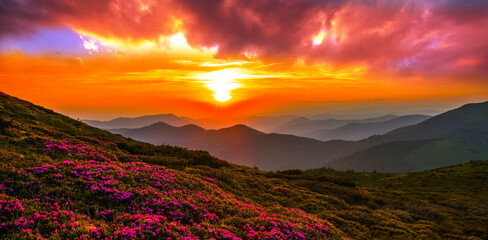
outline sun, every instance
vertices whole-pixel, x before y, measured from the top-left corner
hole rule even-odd
[[[241,84],[236,81],[246,77],[246,75],[242,73],[242,69],[225,69],[206,73],[197,77],[205,81],[205,86],[214,92],[213,96],[216,101],[221,102],[227,102],[232,98],[231,91],[242,86]]]

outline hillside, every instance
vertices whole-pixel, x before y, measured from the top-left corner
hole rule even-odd
[[[397,194],[405,197],[416,198],[437,203],[454,208],[472,211],[486,211],[488,208],[488,160],[483,161],[472,161],[467,163],[429,170],[406,174],[374,173],[339,172],[329,169],[324,168],[307,171],[308,173],[321,175],[324,174],[350,178],[365,188],[371,191],[378,191],[387,194]]]
[[[313,139],[281,134],[267,134],[248,127],[244,125],[238,125],[217,130],[207,130],[191,125],[176,127],[163,123],[157,123],[146,127],[135,129],[117,129],[109,131],[137,140],[157,144],[163,144],[187,147],[191,149],[201,149],[209,152],[213,155],[233,163],[252,167],[255,166],[264,170],[304,169],[320,167],[329,161],[353,152],[357,149],[361,149],[361,146],[353,142],[336,141],[324,142]]]
[[[266,172],[221,161],[203,152],[168,146],[156,146],[131,140],[94,128],[49,110],[0,93],[0,212],[0,235],[7,239],[106,239],[158,238],[183,239],[367,239],[487,239],[485,208],[468,211],[447,205],[441,204],[373,191],[367,192],[348,178],[329,175],[311,175],[296,171]]]
[[[369,141],[382,142],[416,140],[442,138],[456,131],[475,130],[484,132],[488,131],[488,102],[484,102],[482,103],[477,103],[467,104],[460,107],[435,116],[418,124],[397,129],[380,136],[376,136],[364,141]]]
[[[334,140],[334,139],[343,140],[355,141],[363,139],[375,135],[380,135],[385,134],[395,129],[411,125],[417,124],[431,117],[426,115],[408,115],[404,116],[400,116],[389,120],[378,122],[370,122],[364,123],[358,122],[350,123],[341,127],[333,129],[327,129],[315,131],[307,134],[308,137],[323,141]]]
[[[223,189],[219,180],[196,174],[202,169],[227,167],[229,171],[236,168],[203,152],[189,151],[183,148],[151,145],[134,141],[96,129],[43,108],[2,94],[0,98],[1,120],[1,138],[0,203],[2,212],[0,234],[9,238],[32,238],[41,237],[59,239],[119,238],[123,239],[152,237],[176,239],[208,239],[212,238],[227,239],[251,239],[260,237],[283,238],[319,238],[343,239],[342,233],[327,221],[297,209],[256,203],[252,200]],[[173,170],[168,167],[187,171]],[[211,170],[203,172],[209,175]]]
[[[363,188],[375,193],[394,200],[395,204],[400,208],[404,208],[413,201],[419,200],[447,207],[445,210],[452,211],[473,212],[480,216],[488,216],[488,160],[483,161],[472,161],[468,163],[413,173],[405,174],[377,173],[358,173],[350,171],[344,172],[340,172],[330,169],[324,168],[307,171],[307,173],[315,175],[331,175],[350,178],[356,182]],[[480,223],[479,227],[474,227],[471,219],[465,219],[463,214],[457,217],[461,224],[470,229],[471,232],[485,232],[488,224],[488,218],[479,219]],[[435,211],[428,214],[436,215]]]
[[[361,185],[369,188],[382,189],[386,192],[392,192],[399,193],[405,196],[414,197],[437,202],[446,205],[452,205],[462,209],[463,208],[474,211],[488,208],[488,161],[472,161],[468,163],[408,174],[399,174],[379,176],[368,175],[357,178],[361,183]],[[416,191],[412,192],[413,188]]]

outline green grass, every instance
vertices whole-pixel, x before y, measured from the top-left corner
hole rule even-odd
[[[404,156],[405,162],[411,163],[416,171],[438,168],[444,166],[449,166],[464,163],[464,161],[459,161],[459,159],[482,159],[488,155],[488,148],[485,146],[468,142],[458,138],[450,138],[441,140],[430,142],[420,148],[413,150],[405,157]]]

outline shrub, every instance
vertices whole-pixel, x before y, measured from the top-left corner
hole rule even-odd
[[[9,129],[9,128],[13,126],[13,121],[4,119],[5,118],[0,117],[0,132],[4,132]]]

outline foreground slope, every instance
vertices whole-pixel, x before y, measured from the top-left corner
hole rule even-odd
[[[444,228],[463,226],[467,235],[477,235],[484,239],[488,238],[487,232],[488,220],[488,160],[484,161],[472,161],[468,163],[413,173],[405,174],[379,173],[356,173],[351,171],[343,172],[338,172],[334,170],[325,168],[311,170],[307,171],[308,173],[322,175],[326,174],[350,178],[362,186],[361,187],[391,200],[393,200],[389,203],[400,209],[412,208],[416,211],[421,211],[433,218],[445,218],[451,214],[458,214],[450,220],[450,224],[443,226]],[[423,208],[422,205],[417,205],[419,200],[424,203],[429,203],[430,208]],[[439,214],[436,210],[439,206],[443,207],[443,214]],[[476,215],[476,220],[467,216],[466,213]]]
[[[373,180],[373,175],[365,174],[364,177],[360,175],[356,178],[362,185],[372,189],[376,189],[381,191],[398,193],[404,196],[414,197],[437,202],[444,205],[455,207],[469,211],[481,211],[481,213],[488,216],[488,161],[472,161],[468,163],[408,174],[376,174]]]
[[[2,94],[0,104],[2,114],[1,125],[0,212],[0,235],[9,238],[36,238],[65,239],[116,238],[120,239],[141,238],[204,239],[244,239],[263,238],[324,239],[342,239],[340,232],[327,221],[297,209],[274,206],[262,206],[249,201],[243,202],[234,195],[218,186],[218,180],[157,166],[162,164],[183,170],[187,166],[205,165],[211,167],[222,167],[228,164],[212,157],[205,153],[189,151],[181,148],[163,146],[159,147],[128,140],[88,126],[48,110]]]
[[[413,198],[405,199],[400,195],[387,195],[373,190],[365,191],[347,178],[328,175],[308,175],[299,171],[265,172],[255,169],[226,163],[203,152],[168,146],[156,146],[127,139],[86,125],[43,108],[2,94],[0,98],[0,236],[9,239],[33,239],[37,238],[60,239],[129,239],[133,238],[208,239],[347,239],[487,239],[486,216],[479,209],[470,211]]]

